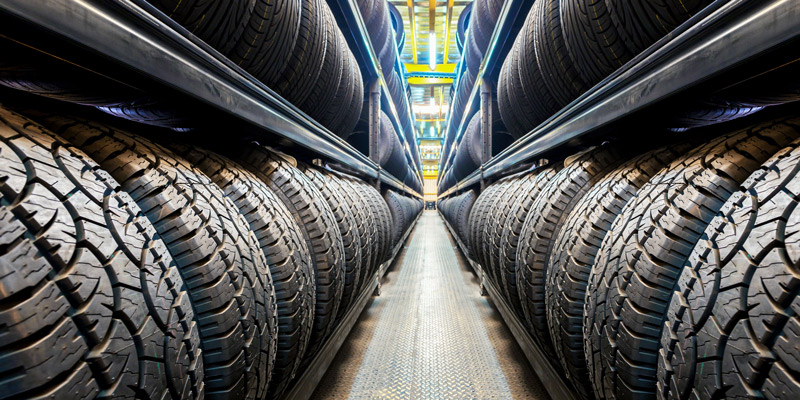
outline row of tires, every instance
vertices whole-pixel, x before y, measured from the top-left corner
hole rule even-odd
[[[153,0],[149,2],[158,10],[212,47],[338,136],[345,138],[351,134],[359,118],[363,104],[364,88],[360,69],[326,1],[322,0],[302,1],[298,0],[284,1],[278,7],[272,0]],[[130,87],[112,80],[100,81],[97,75],[82,68],[59,61],[10,41],[3,41],[0,45],[5,56],[0,62],[0,84],[32,93],[97,108],[114,116],[146,124],[185,130],[201,127],[203,122],[196,116],[197,110],[183,100]]]
[[[5,104],[0,112],[0,270],[1,367],[0,398],[80,398],[100,396],[114,398],[277,398],[308,364],[388,258],[394,244],[419,211],[415,201],[387,191],[385,201],[375,188],[356,178],[304,163],[254,144],[238,148],[225,155],[193,145],[153,140],[97,121],[26,109],[16,109]]]
[[[397,32],[393,22],[392,13],[398,13],[393,5],[384,0],[358,0],[357,3],[371,40],[372,46],[375,51],[390,95],[396,108],[402,130],[406,133],[406,140],[411,146],[412,154],[416,154],[416,138],[414,134],[413,123],[409,118],[410,90],[395,68],[399,51],[397,45],[396,37],[402,32],[402,25]]]
[[[687,399],[748,398],[795,398],[800,396],[798,349],[800,342],[800,274],[797,267],[800,248],[794,235],[800,215],[795,213],[800,177],[800,120],[792,117],[778,119],[708,139],[694,138],[644,151],[640,144],[612,143],[588,149],[564,160],[501,179],[479,194],[472,190],[439,202],[438,206],[487,276],[529,331],[532,338],[583,398],[618,399],[674,398]]]

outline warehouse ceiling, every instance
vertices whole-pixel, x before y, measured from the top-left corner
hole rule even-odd
[[[429,177],[436,177],[441,146],[439,139],[443,134],[446,113],[449,108],[449,93],[452,82],[451,73],[461,57],[456,41],[457,23],[462,11],[472,1],[456,0],[391,0],[403,20],[405,39],[401,54],[401,61],[405,64],[412,95],[412,106],[414,111],[424,173]]]

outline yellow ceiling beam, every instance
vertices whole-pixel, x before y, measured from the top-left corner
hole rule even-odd
[[[427,64],[416,64],[406,63],[404,65],[408,73],[420,72],[429,73],[454,73],[456,69],[457,65],[456,63],[448,64],[437,64],[435,70],[431,70]]]
[[[416,38],[417,36],[415,20],[414,0],[407,0],[407,2],[409,17],[412,49],[413,61],[416,65],[418,61],[417,52],[417,47]]]
[[[443,43],[444,47],[443,52],[443,63],[446,63],[448,60],[448,54],[450,38],[450,29],[454,4],[454,0],[448,0],[447,3],[446,20],[444,32],[444,41]]]
[[[452,78],[443,78],[421,77],[409,77],[408,80],[409,85],[423,86],[440,85],[448,85],[452,84],[453,80]]]

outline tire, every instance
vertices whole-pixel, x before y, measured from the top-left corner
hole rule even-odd
[[[236,0],[232,1],[220,0],[147,0],[151,4],[192,33],[223,54],[227,53],[235,44],[244,31],[255,5],[255,0]]]
[[[497,92],[499,109],[499,113],[504,125],[512,136],[517,139],[523,135],[520,124],[512,108],[508,83],[509,66],[515,64],[515,61],[511,61],[512,52],[509,52],[508,56],[502,66],[498,77]]]
[[[471,258],[477,260],[479,244],[480,220],[484,216],[488,201],[490,197],[493,197],[493,192],[498,189],[497,182],[484,189],[479,195],[471,210],[468,224],[469,230],[466,244],[471,253]]]
[[[353,215],[361,246],[361,269],[359,282],[356,288],[356,292],[360,293],[366,283],[374,274],[377,270],[378,240],[378,224],[369,208],[368,202],[361,193],[361,189],[356,187],[347,179],[332,172],[322,170],[328,178],[336,181],[339,190],[345,198],[345,203]]]
[[[264,254],[272,276],[276,296],[278,336],[275,361],[267,394],[267,398],[278,398],[294,377],[309,341],[314,315],[315,294],[314,289],[314,271],[310,253],[299,227],[289,211],[267,185],[242,166],[229,159],[199,148],[178,144],[170,145],[173,150],[205,173],[225,194],[236,206],[253,231]]]
[[[330,130],[337,122],[335,118],[343,100],[340,97],[338,107],[334,101],[339,93],[340,86],[346,86],[349,82],[349,71],[345,70],[345,58],[343,49],[346,45],[330,9],[324,3],[320,10],[320,19],[325,21],[324,24],[326,28],[323,42],[325,46],[324,59],[321,68],[315,80],[314,85],[309,95],[299,104],[299,108],[303,110],[311,117]]]
[[[524,180],[525,176],[514,176],[503,181],[495,192],[493,198],[489,198],[489,203],[487,203],[487,210],[484,218],[478,221],[481,225],[481,234],[478,236],[478,240],[481,245],[479,260],[491,279],[498,288],[502,288],[500,275],[497,270],[492,269],[491,257],[492,253],[492,237],[495,232],[497,222],[501,219],[501,214],[497,213],[502,209],[505,202],[511,194],[511,190],[515,188],[521,180]]]
[[[265,395],[275,354],[277,326],[271,324],[275,321],[275,293],[265,258],[254,235],[236,207],[210,179],[187,161],[160,145],[106,125],[64,117],[52,116],[42,119],[43,123],[84,151],[120,183],[120,187],[131,195],[164,241],[186,284],[199,330],[204,366],[205,397],[210,398],[236,398]]]
[[[656,175],[640,189],[615,220],[597,254],[588,285],[584,321],[585,356],[595,394],[599,398],[629,398],[656,395],[655,373],[659,346],[670,298],[682,269],[691,251],[716,212],[744,180],[765,161],[798,136],[797,121],[777,120],[722,136],[689,152]]]
[[[475,227],[474,240],[475,246],[474,250],[476,260],[485,268],[489,268],[486,262],[488,246],[486,246],[487,234],[487,230],[491,220],[496,217],[493,213],[497,206],[497,202],[501,200],[502,196],[515,178],[506,178],[492,185],[496,188],[487,194],[482,212],[478,217],[476,221],[477,227]],[[493,279],[494,275],[490,273],[490,277]]]
[[[341,138],[346,139],[352,134],[358,125],[364,103],[364,85],[362,76],[356,60],[348,46],[346,50],[350,66],[352,81],[349,105],[341,110],[343,116],[339,119],[340,123],[333,132],[337,132]]]
[[[300,164],[299,168],[321,193],[334,215],[344,250],[344,286],[336,318],[338,322],[349,310],[352,303],[358,294],[362,267],[361,262],[362,256],[361,252],[362,246],[355,217],[348,205],[338,181],[333,177],[305,164]]]
[[[457,232],[463,242],[465,241],[469,226],[468,222],[471,210],[478,196],[476,190],[470,190],[462,195],[457,208],[455,211],[455,217],[454,219]]]
[[[109,396],[151,398],[203,398],[203,358],[199,334],[185,284],[163,242],[136,204],[117,182],[83,153],[28,119],[10,111],[0,110],[0,211],[4,244],[0,253],[0,299],[3,303],[0,320],[3,330],[0,356],[4,361],[0,373],[7,378],[0,385],[0,398],[28,398],[45,393],[55,398]]]
[[[327,45],[328,18],[325,17],[327,5],[323,0],[302,1],[303,7],[301,14],[299,33],[292,53],[282,73],[272,88],[292,104],[302,105],[311,94],[322,72],[326,57]]]
[[[315,274],[315,285],[316,299],[313,325],[310,341],[300,366],[301,371],[318,352],[325,340],[333,330],[344,287],[345,256],[343,242],[336,223],[336,218],[320,192],[304,174],[283,157],[264,148],[252,146],[241,150],[236,159],[263,181],[273,191],[294,217],[311,252]]]
[[[643,51],[652,44],[668,34],[674,29],[713,2],[713,0],[636,0],[632,1],[624,0],[603,0],[616,30],[631,53],[635,55]]]
[[[389,259],[392,250],[391,239],[391,227],[393,223],[388,207],[379,193],[375,188],[363,181],[354,178],[350,180],[353,185],[360,188],[360,192],[363,196],[369,206],[374,218],[377,222],[379,242],[376,264],[376,268],[381,264]]]
[[[679,106],[679,110],[674,113],[679,115],[675,117],[669,122],[672,128],[679,131],[691,128],[711,125],[736,119],[750,115],[763,109],[763,106],[756,106],[731,102],[717,97],[713,97],[706,100],[694,102],[694,104]]]
[[[563,35],[566,41],[567,48],[584,80],[590,86],[594,86],[627,62],[635,55],[628,48],[621,37],[614,23],[604,0],[576,0],[574,1],[562,1],[560,9]]]
[[[186,110],[186,108],[173,106],[174,101],[169,101],[162,99],[146,96],[130,101],[122,102],[112,106],[101,106],[95,107],[99,110],[115,117],[131,121],[148,125],[175,129],[180,131],[195,128],[198,123],[197,119],[192,117],[193,113]]]
[[[590,271],[601,244],[616,217],[625,205],[645,183],[673,160],[690,149],[688,145],[675,145],[642,154],[623,164],[596,183],[571,211],[557,237],[547,268],[546,296],[545,301],[549,331],[559,360],[567,376],[582,397],[586,399],[593,397],[584,355],[583,332],[582,326],[586,292]]]
[[[550,166],[545,166],[531,172],[526,183],[520,190],[521,195],[517,198],[511,206],[504,223],[505,228],[500,240],[500,269],[502,276],[502,286],[504,290],[504,295],[520,318],[524,323],[525,319],[519,294],[517,280],[517,272],[519,268],[517,264],[517,251],[522,228],[533,204],[543,189],[555,176],[562,167],[561,163]]]
[[[559,0],[544,0],[534,4],[534,25],[532,30],[527,31],[528,35],[533,32],[533,36],[526,37],[525,44],[529,47],[534,45],[537,62],[543,76],[543,82],[553,97],[558,108],[562,108],[589,89],[589,85],[584,81],[567,49],[565,40],[562,33],[560,14]]]
[[[534,22],[533,13],[536,8],[532,8],[531,12],[518,38],[522,40],[520,45],[516,45],[517,53],[513,59],[517,61],[516,68],[512,65],[509,70],[509,88],[516,88],[515,92],[509,92],[512,97],[511,102],[514,111],[521,121],[522,134],[526,134],[557,112],[560,108],[544,82],[544,78],[536,60],[535,48],[526,42],[524,38],[533,37]]]
[[[798,284],[795,269],[797,255],[796,222],[796,193],[800,152],[796,141],[770,159],[748,178],[739,190],[728,199],[709,225],[682,270],[669,306],[658,359],[658,395],[667,398],[684,399],[689,397],[704,399],[729,397],[794,398],[800,396],[800,386],[793,376],[797,376],[798,310]]]
[[[506,225],[507,221],[507,217],[512,210],[519,197],[524,194],[523,190],[526,190],[530,180],[536,176],[534,173],[521,176],[510,185],[504,196],[498,201],[497,207],[494,212],[495,216],[487,227],[487,242],[486,244],[488,249],[486,269],[492,272],[496,284],[500,293],[506,293],[505,280],[503,277],[501,242],[504,232],[510,227]]]
[[[391,226],[391,238],[392,248],[397,246],[404,232],[410,218],[401,196],[390,189],[384,195],[384,200],[391,214],[391,219],[393,222]]]
[[[625,152],[612,145],[594,148],[576,156],[573,160],[569,160],[563,169],[556,174],[541,191],[533,203],[520,233],[516,258],[518,264],[517,273],[517,287],[525,319],[531,328],[532,335],[549,357],[555,356],[546,320],[545,293],[546,270],[555,240],[569,213],[588,190],[624,157]]]
[[[253,11],[244,29],[242,34],[227,55],[229,59],[251,74],[257,79],[269,86],[275,86],[277,79],[282,73],[295,47],[299,33],[301,14],[303,7],[300,0],[281,1],[279,5],[277,0],[256,0]]]

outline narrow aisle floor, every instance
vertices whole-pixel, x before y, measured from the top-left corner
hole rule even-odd
[[[372,298],[314,394],[314,399],[490,399],[548,399],[538,377],[533,373],[512,335],[487,297],[482,297],[475,277],[456,249],[440,216],[434,211],[424,211],[407,245],[384,280],[381,296]]]

